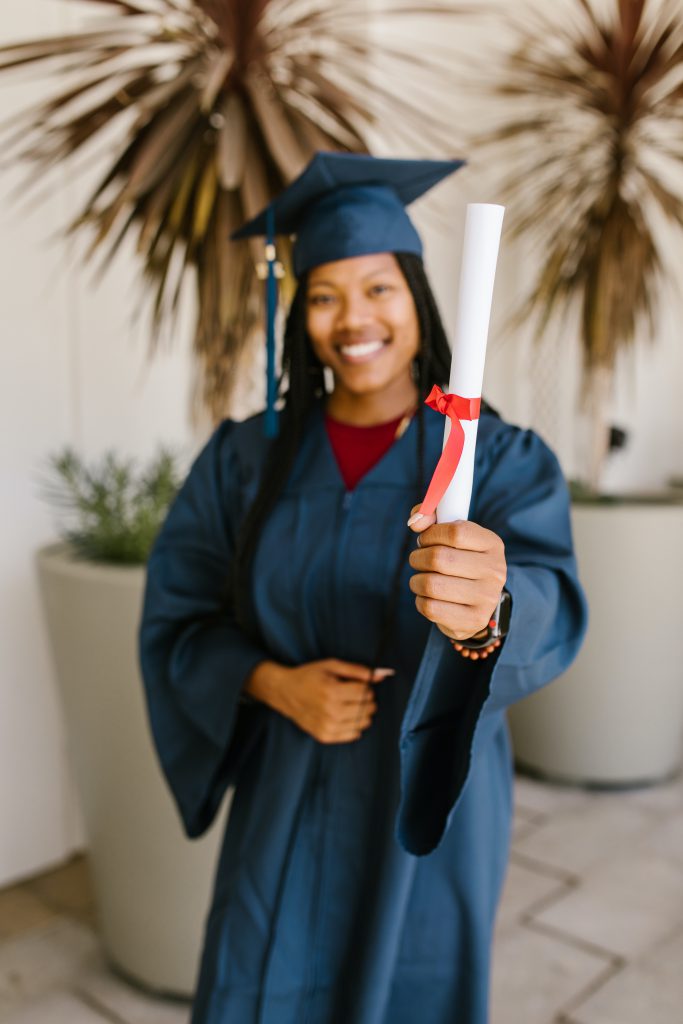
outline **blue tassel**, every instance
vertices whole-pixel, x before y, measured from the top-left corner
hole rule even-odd
[[[277,290],[277,281],[275,268],[274,231],[274,211],[271,207],[266,213],[267,230],[266,235],[266,258],[267,266],[266,289],[267,345],[267,385],[265,423],[265,435],[269,438],[277,438],[279,431],[278,412],[275,406],[277,388],[275,358],[275,330],[278,295]]]

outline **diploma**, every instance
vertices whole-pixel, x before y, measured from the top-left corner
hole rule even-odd
[[[504,206],[489,204],[468,204],[466,215],[456,323],[452,349],[452,359],[448,393],[435,386],[426,402],[446,416],[443,451],[420,510],[427,515],[436,511],[438,523],[468,519],[473,480],[475,449],[493,290],[504,210]]]

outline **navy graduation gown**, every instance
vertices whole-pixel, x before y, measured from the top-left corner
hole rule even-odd
[[[159,758],[189,837],[200,836],[211,823],[228,786],[236,790],[218,863],[192,1017],[193,1024],[432,1024],[486,1024],[491,934],[508,856],[512,795],[511,757],[503,709],[566,668],[581,643],[586,614],[572,551],[566,488],[555,457],[537,436],[484,413],[480,421],[471,517],[505,539],[512,608],[511,630],[497,656],[475,663],[462,658],[416,610],[406,561],[392,635],[380,661],[397,673],[377,686],[378,710],[372,725],[356,743],[323,746],[267,706],[239,699],[251,669],[265,657],[291,666],[332,656],[369,665],[373,656],[409,510],[417,500],[417,421],[350,492],[346,491],[327,438],[321,402],[316,407],[285,490],[264,528],[254,564],[252,592],[259,640],[248,639],[235,624],[228,585],[237,529],[257,490],[267,444],[260,417],[221,424],[199,456],[171,509],[151,554],[140,634],[140,654],[151,726]],[[426,466],[434,467],[441,450],[444,419],[426,407]]]

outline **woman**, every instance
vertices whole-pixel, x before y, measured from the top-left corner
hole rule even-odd
[[[509,426],[490,410],[481,412],[470,522],[438,525],[416,512],[441,449],[444,419],[422,402],[433,384],[448,381],[450,352],[421,261],[421,242],[403,206],[459,165],[320,153],[299,179],[241,235],[274,230],[297,234],[293,256],[299,284],[286,325],[283,370],[288,382],[278,439],[263,437],[263,416],[221,424],[193,465],[151,555],[140,639],[142,665],[154,739],[188,836],[199,836],[211,823],[228,784],[237,786],[215,880],[192,1021],[204,1024],[486,1024],[491,931],[507,860],[511,805],[511,760],[503,708],[562,671],[579,647],[586,615],[571,548],[566,490],[555,458],[535,434]],[[488,641],[489,622],[504,590],[513,609],[507,637]],[[335,383],[325,393],[325,367]]]

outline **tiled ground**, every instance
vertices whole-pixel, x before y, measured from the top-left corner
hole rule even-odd
[[[604,794],[556,788],[518,777],[514,847],[495,940],[492,1024],[683,1024],[683,779],[640,792]],[[86,861],[79,857],[62,868],[0,892],[0,1023],[18,1024],[188,1024],[188,1004],[150,998],[109,972],[99,948]]]

